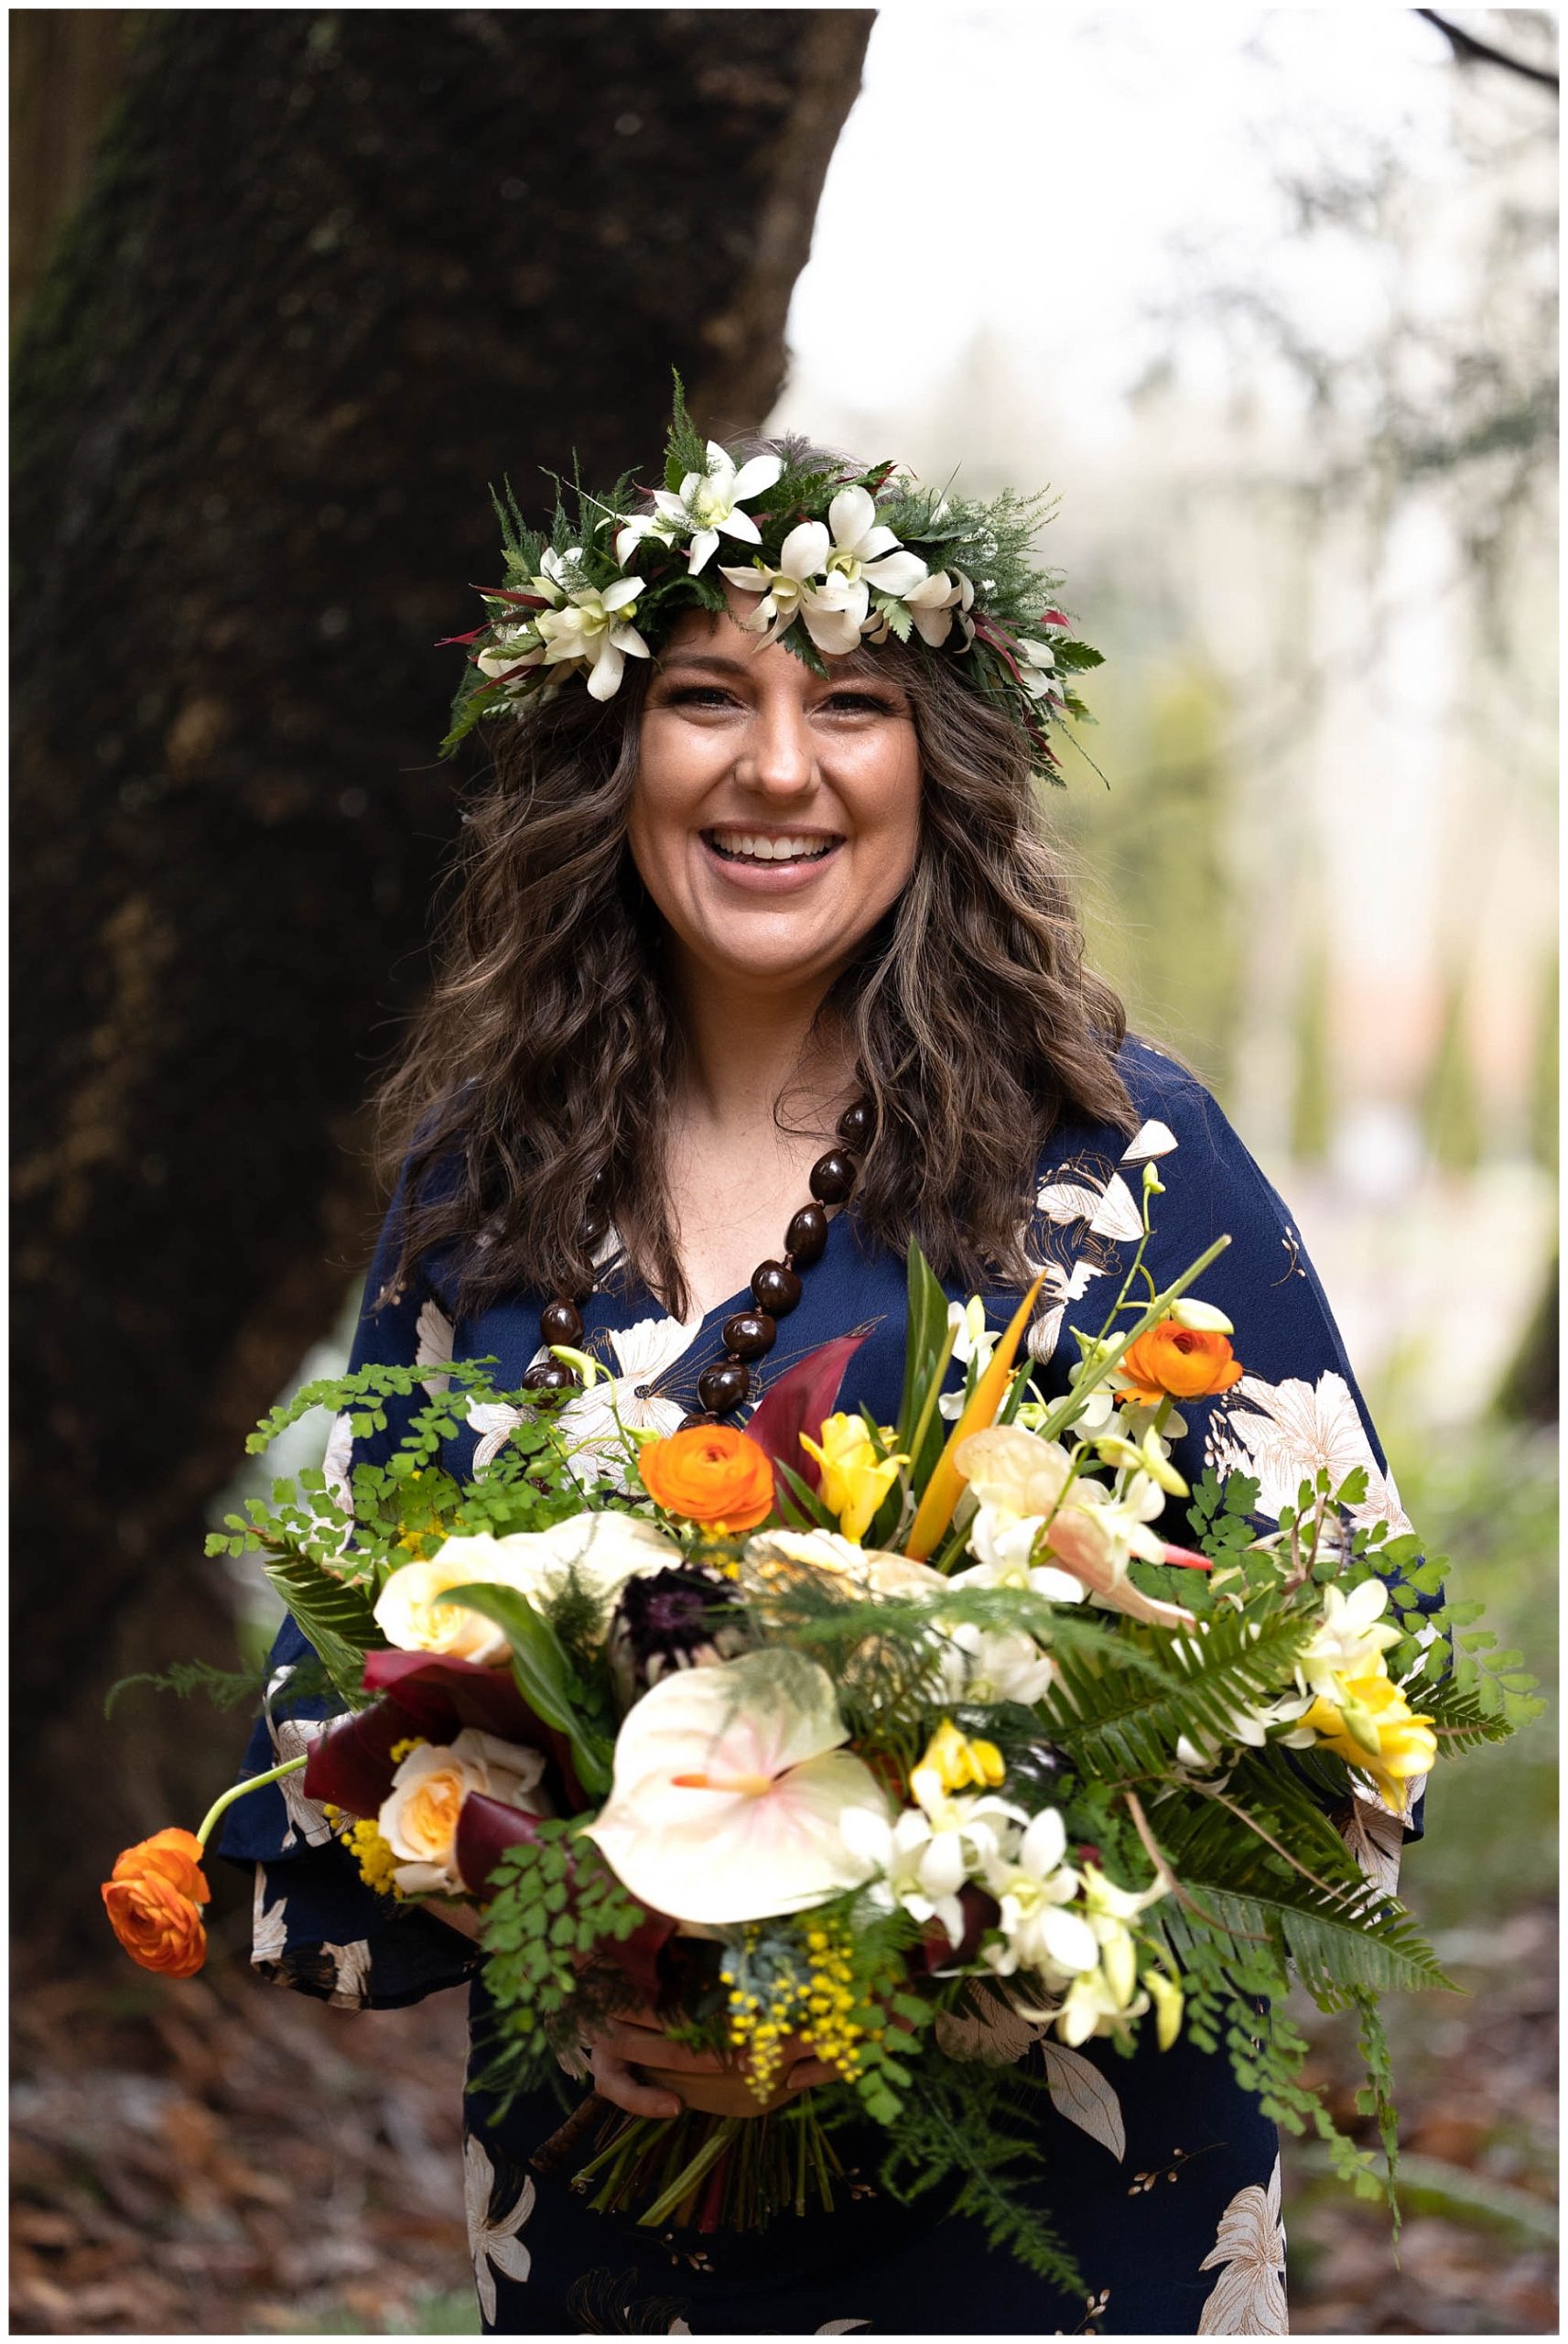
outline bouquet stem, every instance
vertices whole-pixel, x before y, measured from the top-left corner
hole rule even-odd
[[[807,2092],[784,2109],[750,2120],[688,2110],[674,2120],[614,2115],[601,2131],[594,2153],[574,2176],[573,2188],[590,2197],[594,2211],[627,2213],[643,2228],[695,2228],[699,2234],[762,2230],[780,2213],[806,2214],[813,2193],[830,2212],[844,2169]],[[530,2160],[537,2165],[563,2141],[557,2133]]]

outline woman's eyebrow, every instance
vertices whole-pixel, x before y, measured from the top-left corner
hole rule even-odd
[[[699,667],[729,674],[744,674],[749,663],[718,655],[698,654],[684,651],[672,651],[657,664],[661,670],[671,666]]]

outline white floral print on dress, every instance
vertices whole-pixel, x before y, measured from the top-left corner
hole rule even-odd
[[[610,1338],[619,1373],[574,1395],[562,1409],[557,1420],[576,1449],[625,1485],[626,1462],[616,1427],[616,1416],[625,1426],[667,1435],[677,1429],[687,1410],[687,1404],[660,1394],[651,1388],[690,1348],[704,1320],[701,1314],[683,1322],[667,1317],[640,1320],[628,1329],[611,1331]]]
[[[466,2223],[480,2307],[486,2325],[492,2325],[496,2317],[497,2295],[493,2266],[508,2278],[520,2283],[527,2281],[531,2267],[531,2252],[517,2234],[534,2209],[536,2190],[532,2177],[525,2179],[521,2194],[508,2212],[492,2213],[495,2174],[490,2156],[478,2140],[470,2133],[464,2143],[464,2191]]]
[[[1206,1460],[1221,1478],[1233,1470],[1255,1476],[1260,1485],[1257,1512],[1277,1521],[1282,1507],[1295,1505],[1301,1483],[1326,1468],[1333,1490],[1359,1466],[1368,1473],[1367,1499],[1350,1510],[1356,1527],[1368,1527],[1383,1521],[1397,1534],[1411,1529],[1391,1479],[1379,1468],[1354,1395],[1341,1374],[1326,1370],[1314,1385],[1295,1377],[1276,1384],[1245,1374],[1210,1420],[1206,1447]]]
[[[1281,2161],[1276,2157],[1267,2191],[1252,2184],[1237,2192],[1220,2219],[1215,2246],[1198,2266],[1201,2271],[1218,2268],[1222,2274],[1204,2304],[1196,2332],[1203,2334],[1278,2335],[1289,2333],[1285,2284],[1285,2236],[1281,2219]]]

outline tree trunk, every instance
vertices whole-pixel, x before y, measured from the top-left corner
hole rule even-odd
[[[235,1746],[233,1721],[92,1726],[108,1678],[154,1653],[230,1649],[223,1606],[200,1555],[203,1505],[233,1468],[243,1438],[362,1269],[374,1208],[361,1107],[373,1068],[425,985],[427,899],[455,830],[452,775],[433,762],[459,658],[433,643],[472,624],[497,557],[485,483],[509,473],[525,510],[549,501],[537,465],[579,463],[589,481],[656,461],[674,364],[710,429],[761,419],[783,380],[784,315],[834,140],[856,92],[870,11],[148,12],[91,184],[29,315],[16,371],[14,786],[16,1471],[14,1548],[16,1784],[24,1812],[52,1816],[48,1846],[22,1851],[23,1900],[60,1889],[79,1919],[123,1828],[189,1820]]]

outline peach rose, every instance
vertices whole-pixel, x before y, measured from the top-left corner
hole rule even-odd
[[[753,1529],[773,1511],[774,1498],[772,1462],[759,1444],[735,1427],[717,1425],[694,1427],[643,1447],[638,1465],[645,1488],[665,1512],[720,1534]]]
[[[110,1922],[121,1945],[141,1967],[178,1979],[192,1976],[203,1966],[207,1943],[199,1904],[209,1898],[209,1886],[194,1858],[201,1852],[200,1844],[189,1832],[170,1829],[122,1853],[102,1892]]]
[[[1152,1327],[1129,1347],[1114,1373],[1120,1394],[1147,1405],[1157,1405],[1163,1398],[1192,1399],[1214,1395],[1231,1388],[1245,1372],[1234,1356],[1229,1337],[1217,1331],[1184,1326],[1173,1314]]]

